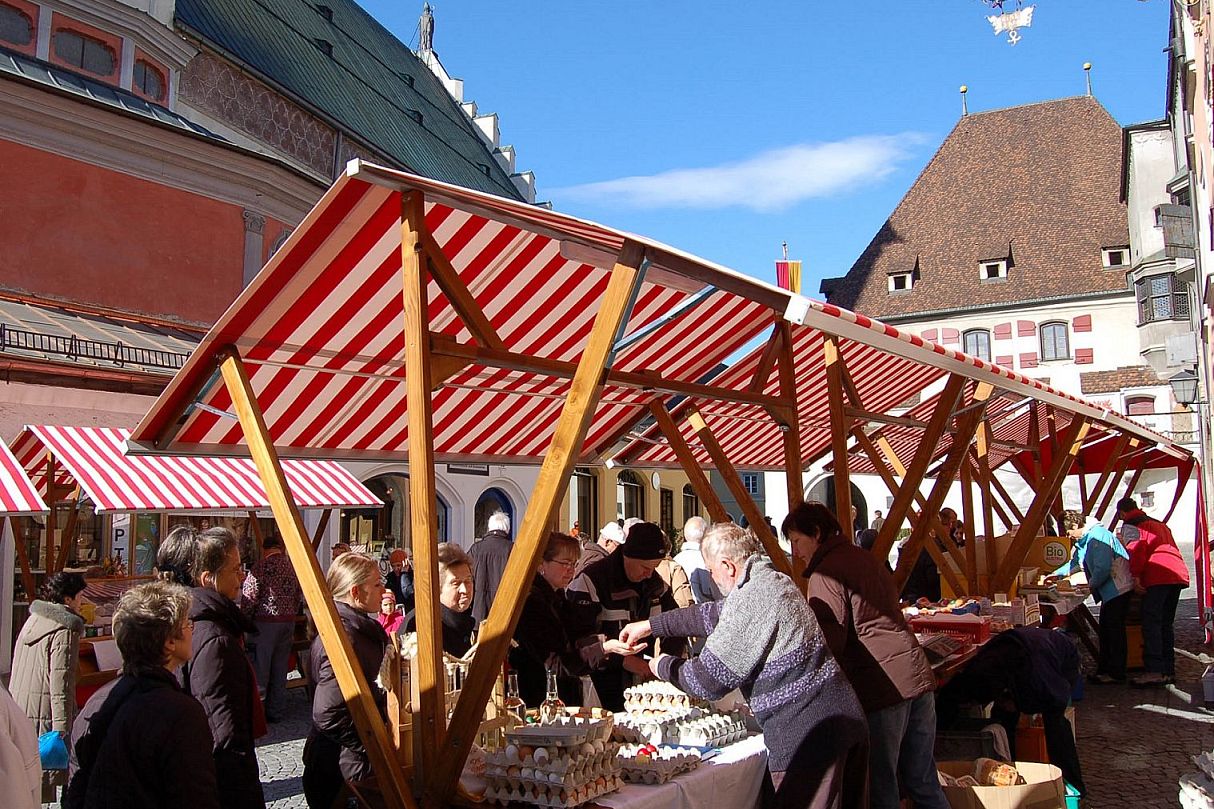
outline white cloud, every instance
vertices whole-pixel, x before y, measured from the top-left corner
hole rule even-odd
[[[763,212],[783,209],[808,198],[827,196],[855,185],[880,179],[892,172],[908,155],[908,149],[923,139],[915,133],[889,136],[860,136],[833,142],[801,144],[766,151],[749,158],[716,166],[669,170],[650,175],[627,177],[551,190],[552,197],[634,208],[687,208],[710,209],[740,206]]]

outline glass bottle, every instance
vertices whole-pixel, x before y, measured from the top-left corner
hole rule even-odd
[[[564,715],[565,703],[559,698],[556,672],[550,669],[547,672],[547,680],[546,697],[539,709],[539,718],[541,723],[550,723]]]
[[[520,723],[525,723],[527,709],[525,704],[520,695],[519,689],[518,674],[515,672],[510,672],[507,677],[507,685],[505,703],[504,708],[507,713],[517,718]]]

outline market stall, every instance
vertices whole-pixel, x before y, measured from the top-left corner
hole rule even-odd
[[[19,564],[20,586],[23,592],[33,592],[36,586],[19,534],[20,518],[44,516],[50,511],[31,481],[6,445],[0,442],[0,573],[6,581],[12,581],[14,558]],[[13,615],[11,610],[2,610],[0,617],[0,671],[8,671],[11,663],[11,654],[14,631]],[[9,539],[14,543],[15,555],[3,549]]]
[[[1157,441],[1131,423],[1020,374],[943,348],[868,318],[777,288],[646,239],[533,207],[354,161],[205,338],[130,438],[132,453],[252,456],[389,806],[439,805],[451,799],[481,725],[542,550],[575,462],[681,466],[715,520],[725,513],[703,470],[710,465],[722,475],[776,566],[792,570],[735,469],[782,469],[789,478],[789,502],[799,503],[804,460],[833,453],[840,512],[846,513],[849,449],[885,451],[869,433],[914,395],[939,396],[912,457],[882,463],[897,494],[880,544],[888,549],[898,524],[918,511],[911,546],[921,547],[947,490],[976,442],[980,473],[990,468],[986,408],[1007,395],[1031,399],[1073,417],[1054,432],[1062,451],[1045,463],[1042,484],[1024,522],[1040,521],[1093,424],[1107,423],[1154,447]],[[435,461],[539,464],[540,473],[505,573],[458,698],[448,715],[438,622],[435,514],[425,506],[412,510],[418,633],[412,716],[412,778],[405,778],[400,753],[377,714],[312,556],[283,458],[394,459],[409,458],[412,503],[433,504]],[[997,582],[1017,571],[1030,534],[1025,528],[992,572]],[[946,434],[952,441],[928,496],[917,493]],[[757,337],[763,346],[704,382],[733,353]]]

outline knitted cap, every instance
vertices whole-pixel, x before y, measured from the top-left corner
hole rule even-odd
[[[668,554],[669,546],[661,530],[655,523],[641,522],[633,525],[628,531],[622,550],[625,557],[634,559],[649,560],[662,559]]]

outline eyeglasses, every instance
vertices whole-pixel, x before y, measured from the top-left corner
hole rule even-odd
[[[577,560],[568,560],[554,559],[552,560],[547,560],[548,562],[559,565],[568,569],[575,569],[577,564]]]

